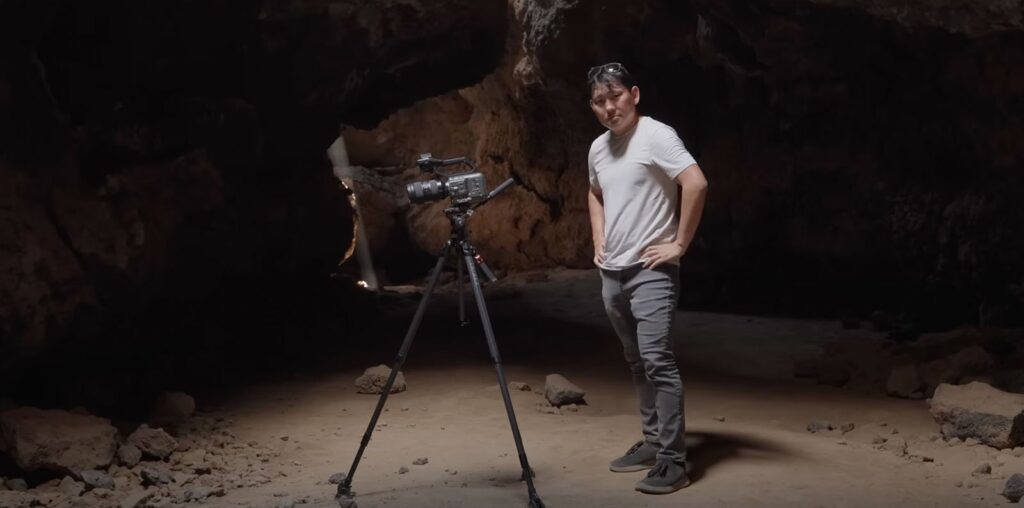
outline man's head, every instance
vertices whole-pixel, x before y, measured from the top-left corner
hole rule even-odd
[[[636,124],[639,114],[636,107],[639,102],[639,88],[635,85],[635,81],[623,65],[619,63],[609,63],[591,68],[588,73],[588,82],[590,90],[590,105],[600,123],[617,135],[625,134]]]

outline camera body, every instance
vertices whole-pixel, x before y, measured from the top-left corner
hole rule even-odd
[[[475,170],[468,160],[463,158],[445,160],[435,159],[429,154],[422,154],[417,162],[421,170],[435,174],[439,179],[408,183],[406,189],[411,203],[424,203],[448,197],[454,206],[469,206],[485,201],[489,195],[484,174]],[[463,163],[474,169],[468,172],[443,174],[437,171],[439,167],[457,163]]]

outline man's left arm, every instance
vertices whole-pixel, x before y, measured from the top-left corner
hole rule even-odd
[[[675,241],[663,244],[653,245],[646,248],[641,256],[645,261],[643,268],[652,268],[680,257],[685,254],[697,231],[703,211],[707,189],[707,181],[698,164],[693,164],[680,173],[675,179],[682,189],[680,203],[680,210],[679,223]]]

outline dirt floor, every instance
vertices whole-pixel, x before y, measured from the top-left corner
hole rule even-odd
[[[647,496],[632,489],[643,473],[612,473],[606,464],[640,437],[632,386],[618,345],[600,305],[598,274],[593,271],[560,271],[511,277],[487,288],[487,297],[508,380],[528,383],[534,391],[512,391],[512,398],[538,492],[548,507],[775,506],[838,507],[995,506],[1009,504],[1000,494],[1008,476],[1024,470],[1023,450],[1001,452],[985,446],[951,445],[940,439],[925,402],[866,395],[792,379],[792,362],[831,340],[855,340],[868,332],[843,330],[835,323],[679,311],[674,332],[681,348],[686,397],[687,440],[694,481],[690,487],[667,496]],[[478,321],[460,329],[453,287],[448,284],[435,299],[403,370],[409,389],[391,396],[353,481],[359,507],[526,507],[526,491],[495,374]],[[330,475],[348,471],[378,396],[357,394],[353,382],[363,369],[341,368],[330,375],[255,387],[212,406],[200,404],[206,415],[224,419],[241,442],[270,443],[276,455],[261,466],[268,482],[236,490],[204,503],[215,506],[336,506]],[[390,309],[363,367],[392,362],[419,297],[413,288],[381,297]],[[586,390],[587,405],[555,414],[540,412],[545,375],[558,372]],[[812,420],[855,425],[852,431],[807,432]],[[983,462],[992,465],[992,474],[971,474]],[[414,459],[428,457],[426,465],[413,465]],[[890,445],[872,444],[888,437]],[[906,454],[896,443],[906,440]]]

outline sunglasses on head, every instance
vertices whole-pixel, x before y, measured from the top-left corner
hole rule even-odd
[[[622,64],[617,62],[612,62],[590,68],[587,75],[590,81],[600,74],[604,73],[613,74],[627,74],[628,72]]]

